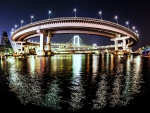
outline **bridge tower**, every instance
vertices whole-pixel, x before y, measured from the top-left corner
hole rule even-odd
[[[73,45],[80,46],[80,39],[79,35],[75,35],[73,38]]]

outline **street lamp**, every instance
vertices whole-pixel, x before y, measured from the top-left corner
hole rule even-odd
[[[136,33],[138,33],[138,30],[136,30]]]
[[[134,31],[135,33],[135,26],[132,27],[132,28]]]
[[[12,33],[14,31],[13,27],[12,29]]]
[[[16,24],[15,27],[15,31],[17,27],[17,26]]]
[[[47,12],[49,13],[49,20],[50,18],[51,11]]]
[[[127,21],[126,23],[129,29],[129,22]]]
[[[74,9],[75,15],[76,18],[76,9]]]
[[[100,11],[99,10],[100,17],[102,21],[102,15],[101,17],[102,12]]]
[[[138,36],[138,30],[135,31]]]
[[[115,18],[118,25],[118,19],[117,21],[118,17],[116,15]]]
[[[14,31],[14,29],[12,27],[11,34],[11,36]]]
[[[21,20],[21,28],[22,26],[23,20]]]
[[[33,16],[31,16],[31,22],[32,24],[32,20]]]
[[[11,36],[13,32],[11,30],[10,34],[11,32]]]

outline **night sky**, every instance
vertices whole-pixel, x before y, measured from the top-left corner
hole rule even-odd
[[[48,11],[51,10],[51,13],[52,12],[50,16],[52,18],[65,17],[74,17],[75,14],[73,10],[75,8],[77,9],[76,16],[79,17],[99,18],[100,19],[99,11],[102,11],[102,19],[116,23],[116,20],[114,18],[117,14],[118,18],[118,23],[122,25],[127,27],[126,22],[127,21],[129,21],[129,26],[131,30],[134,25],[136,30],[138,30],[139,36],[139,40],[138,44],[133,47],[133,51],[137,50],[138,48],[143,47],[147,45],[150,45],[150,3],[146,0],[0,0],[0,32],[6,31],[8,34],[9,39],[11,40],[11,34],[10,34],[12,27],[13,29],[16,24],[18,29],[21,25],[21,20],[25,21],[22,25],[30,24],[31,20],[31,15],[35,16],[32,20],[32,22],[41,20],[46,19],[49,17]],[[91,35],[83,35],[79,34],[80,37],[86,44],[91,45],[95,43],[99,46],[106,45],[114,44],[114,42],[110,41],[110,39],[106,37],[95,36]],[[54,35],[52,39],[52,42],[68,42],[72,39],[75,34],[62,34],[60,35]]]

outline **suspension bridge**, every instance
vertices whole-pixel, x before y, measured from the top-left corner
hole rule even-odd
[[[115,45],[99,46],[98,46],[95,44],[91,45],[87,45],[80,37],[79,35],[74,35],[74,37],[69,41],[65,43],[63,43],[51,42],[51,51],[55,53],[110,53],[108,52],[113,53],[114,51]],[[38,51],[40,47],[40,42],[35,41],[31,40],[27,40],[27,43],[22,45],[24,46],[22,47],[25,47],[29,49],[24,49],[25,53],[36,54],[37,50]],[[18,52],[21,52],[21,46],[18,47]],[[45,51],[47,47],[46,46],[46,41],[44,44]],[[123,46],[122,44],[118,44],[118,47],[122,47]]]

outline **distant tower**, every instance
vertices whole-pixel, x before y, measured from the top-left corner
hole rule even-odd
[[[73,38],[73,45],[80,46],[80,39],[79,35],[75,35]]]
[[[93,48],[96,48],[97,46],[97,44],[93,44]]]
[[[80,35],[76,35],[68,42],[76,46],[79,46],[86,45],[83,41],[79,36]]]

